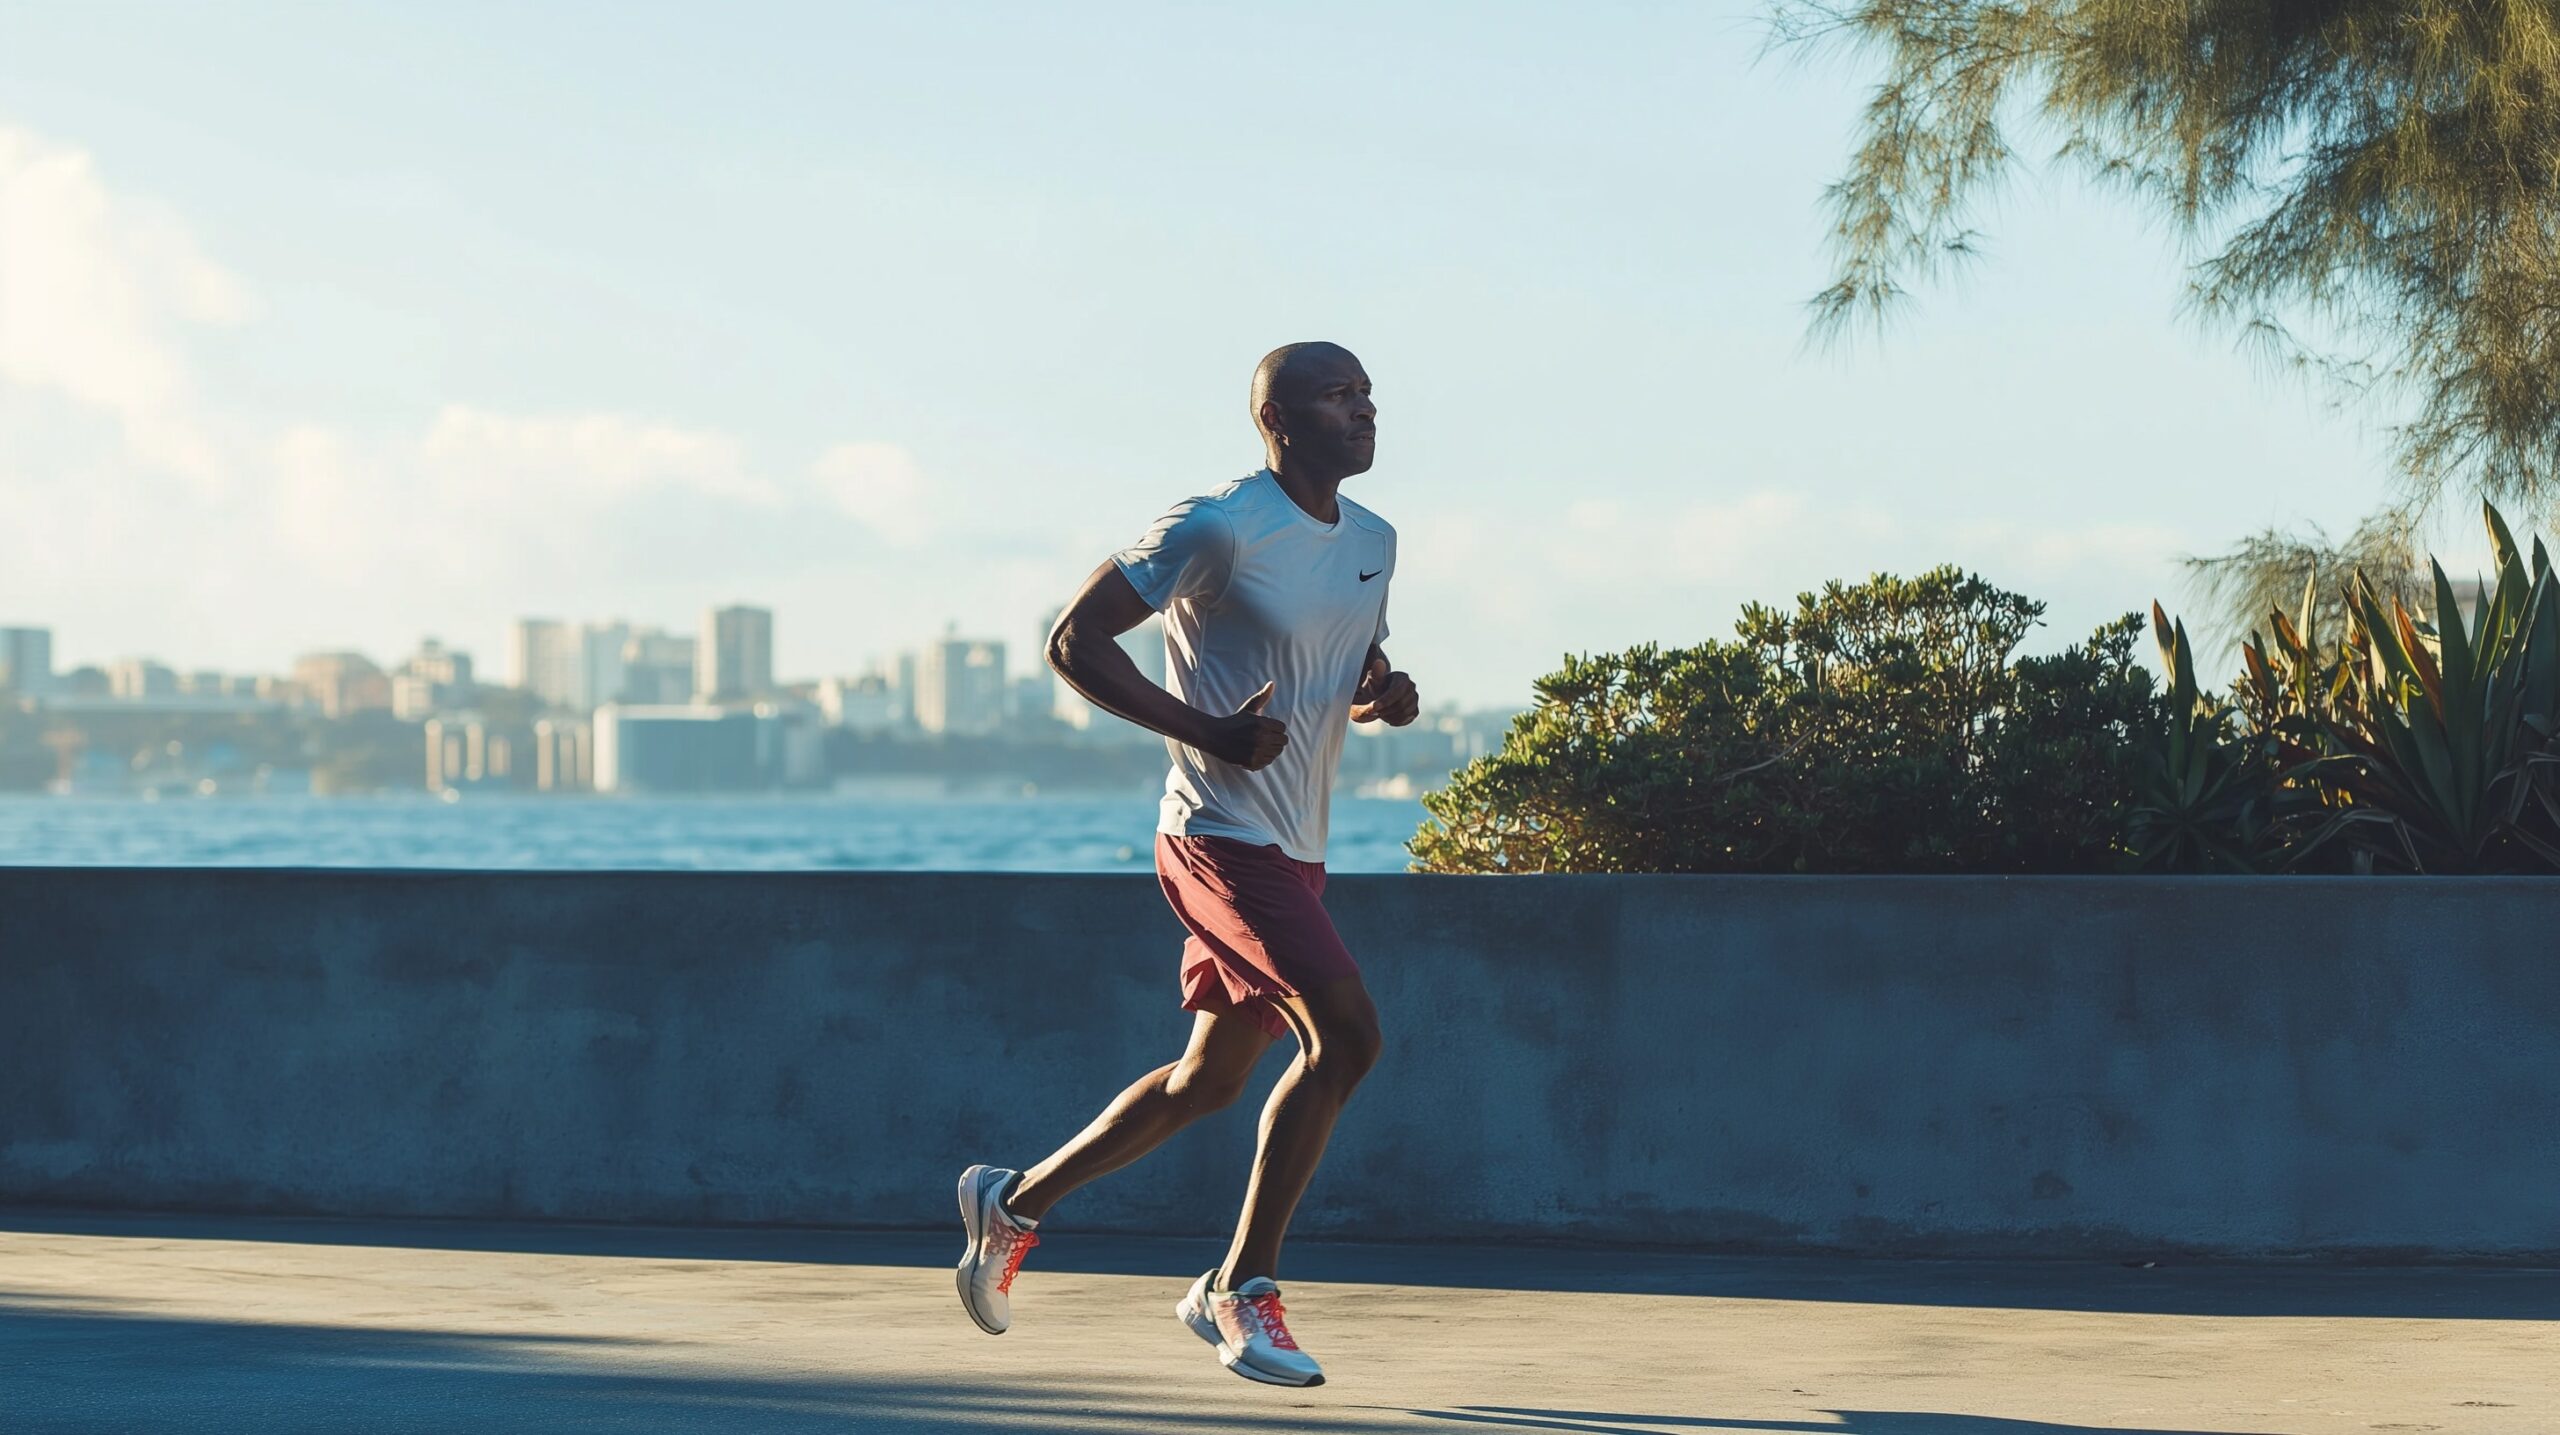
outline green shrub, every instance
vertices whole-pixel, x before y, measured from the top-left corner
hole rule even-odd
[[[2117,863],[2140,737],[2160,721],[2151,678],[2131,661],[2138,621],[2129,615],[2059,656],[2011,660],[2043,606],[1950,567],[1905,580],[1886,575],[1801,596],[1793,612],[1747,606],[1733,641],[1573,658],[1536,685],[1538,704],[1516,720],[1502,750],[1471,764],[1423,800],[1430,818],[1409,845],[1417,870],[1448,872],[2005,872],[2097,870]]]

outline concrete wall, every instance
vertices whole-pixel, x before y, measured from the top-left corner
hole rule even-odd
[[[1341,877],[1328,899],[1370,974],[1390,1039],[1301,1215],[1301,1232],[1398,1239],[1523,1237],[1918,1253],[2329,1253],[2387,1257],[2560,1256],[2560,881]],[[949,1226],[954,1174],[967,1161],[1025,1165],[1072,1132],[1129,1078],[1176,1053],[1187,1026],[1172,1004],[1177,930],[1148,878],[955,874],[480,874],[0,869],[0,1201],[406,1215]],[[1240,1105],[1059,1209],[1061,1229],[1216,1231],[1239,1198],[1254,1112]]]

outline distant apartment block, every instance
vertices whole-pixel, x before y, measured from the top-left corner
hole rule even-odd
[[[0,627],[0,692],[22,697],[42,697],[53,689],[52,633],[50,629],[33,627]]]
[[[631,625],[620,621],[583,624],[576,631],[574,644],[576,675],[571,695],[573,700],[563,705],[581,711],[625,699],[627,675],[626,654],[632,635]]]
[[[475,683],[474,663],[469,654],[449,648],[433,636],[421,640],[419,649],[404,666],[404,671],[447,688],[468,688]]]
[[[713,608],[705,614],[698,648],[694,695],[699,702],[723,702],[759,697],[773,692],[773,616],[770,610],[747,606]]]
[[[552,709],[583,713],[608,704],[665,705],[686,703],[695,696],[699,645],[695,639],[621,621],[574,623],[548,619],[523,619],[515,625],[516,683]],[[769,616],[765,681],[770,687]]]
[[[456,706],[469,704],[474,692],[474,666],[469,654],[450,649],[432,637],[423,640],[419,650],[391,676],[393,715],[404,721],[419,721]]]
[[[796,704],[758,704],[751,708],[698,705],[650,707],[610,705],[597,711],[594,722],[594,789],[602,793],[667,794],[756,791],[813,783],[824,778],[819,712]]]
[[[638,705],[685,704],[693,695],[699,645],[695,637],[670,634],[654,628],[632,629],[622,655],[622,687],[607,700]]]
[[[515,686],[530,693],[548,706],[575,709],[593,705],[579,702],[581,678],[575,626],[553,619],[530,618],[518,620],[511,631],[512,678]]]
[[[829,679],[817,685],[817,702],[828,725],[868,734],[888,733],[906,725],[903,700],[886,675],[873,673],[856,677]]]
[[[947,635],[924,646],[916,665],[914,713],[917,725],[927,733],[946,735],[984,735],[1003,726],[1006,699],[1005,646],[1000,642]]]
[[[178,676],[172,668],[152,660],[130,659],[111,664],[108,669],[110,696],[128,701],[164,699],[177,696],[179,691]]]
[[[392,680],[375,663],[355,652],[325,652],[306,655],[296,661],[292,674],[294,683],[325,716],[336,718],[363,711],[388,710],[393,706]]]

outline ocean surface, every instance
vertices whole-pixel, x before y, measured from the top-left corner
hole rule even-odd
[[[391,798],[220,798],[147,801],[127,798],[0,796],[0,865],[216,866],[542,869],[1151,871],[1156,802],[1147,796],[881,800],[840,797],[624,798],[475,795],[450,803],[422,796]],[[1336,798],[1326,867],[1334,872],[1393,872],[1408,865],[1404,845],[1426,817],[1417,799]]]

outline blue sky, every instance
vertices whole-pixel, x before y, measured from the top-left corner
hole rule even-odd
[[[2384,443],[2178,317],[2179,255],[2138,210],[2030,165],[1987,215],[1991,255],[1967,280],[1924,294],[1880,344],[1808,349],[1803,303],[1826,279],[1820,189],[1839,169],[1864,89],[1858,63],[1763,56],[1757,10],[1744,5],[150,6],[108,2],[13,6],[0,34],[0,618],[52,625],[65,663],[151,655],[187,667],[276,670],[307,648],[354,646],[393,660],[430,632],[500,665],[506,621],[530,613],[690,626],[710,603],[770,603],[786,675],[846,672],[954,623],[1028,649],[1043,611],[1171,501],[1257,466],[1242,396],[1253,360],[1277,342],[1332,337],[1369,363],[1382,412],[1379,465],[1348,489],[1403,532],[1393,652],[1434,701],[1519,703],[1561,652],[1725,635],[1741,602],[1781,600],[1824,579],[1956,561],[2052,604],[2046,647],[2181,587],[2175,560],[2274,522],[2347,526],[2385,491]]]

